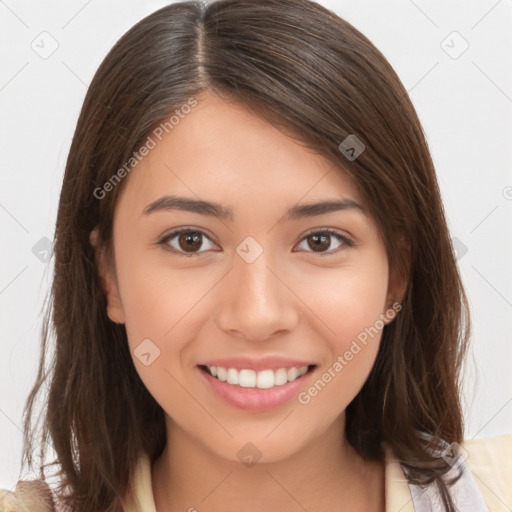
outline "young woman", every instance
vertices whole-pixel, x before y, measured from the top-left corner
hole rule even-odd
[[[4,496],[4,509],[153,512],[198,511],[321,510],[352,511],[497,510],[496,505],[512,507],[509,487],[511,436],[465,443],[459,393],[459,374],[470,330],[467,304],[454,257],[432,162],[417,115],[399,79],[382,54],[352,26],[318,4],[305,0],[229,0],[210,3],[178,2],[153,13],[127,32],[106,57],[89,87],[70,150],[60,200],[55,237],[55,277],[39,375],[27,404],[25,457],[31,467],[36,445],[52,444],[60,484],[50,492],[43,481],[20,484],[15,493]],[[43,431],[37,442],[31,420],[38,394],[50,384]],[[56,344],[50,372],[44,359],[54,329]]]

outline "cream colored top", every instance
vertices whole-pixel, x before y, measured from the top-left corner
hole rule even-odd
[[[484,501],[490,512],[512,512],[512,434],[485,439],[466,440],[462,445],[466,453],[466,461],[476,482]],[[414,508],[411,492],[404,473],[399,463],[394,459],[391,451],[387,448],[385,463],[385,492],[386,512],[424,512]],[[140,459],[132,481],[134,492],[132,496],[125,504],[124,512],[157,512],[153,497],[151,479],[151,465],[148,456],[144,455]]]

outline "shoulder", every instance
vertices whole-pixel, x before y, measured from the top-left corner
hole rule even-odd
[[[51,491],[47,483],[42,480],[32,480],[30,481],[19,481],[14,491],[0,489],[0,512],[57,512],[61,509],[59,507],[55,508],[54,502]]]
[[[490,510],[496,511],[512,509],[512,434],[509,434],[488,438],[465,440],[462,444],[462,454],[471,471],[486,503]]]
[[[505,435],[490,438],[465,440],[459,446],[447,445],[441,456],[453,459],[454,466],[463,467],[463,476],[449,490],[459,510],[468,510],[472,512],[488,509],[493,512],[510,512],[512,508],[512,435]],[[408,482],[402,467],[389,446],[385,445],[386,459],[385,487],[386,491],[386,511],[412,512],[423,510],[437,510],[436,506],[432,507],[432,503],[438,503],[437,488],[431,486],[421,488]],[[459,469],[452,468],[448,479],[457,474]]]

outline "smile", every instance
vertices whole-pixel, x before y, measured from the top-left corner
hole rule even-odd
[[[199,376],[209,390],[219,399],[226,404],[239,409],[256,412],[268,411],[279,407],[291,402],[306,385],[317,367],[315,364],[289,363],[281,360],[266,364],[262,361],[253,364],[241,361],[237,363],[230,360],[232,366],[225,363],[225,367],[218,364],[201,364],[196,366]],[[254,366],[248,369],[247,366]]]
[[[285,368],[280,368],[276,370],[268,369],[257,371],[250,369],[242,369],[228,368],[217,366],[209,366],[205,365],[199,367],[203,370],[209,372],[211,376],[216,378],[231,385],[247,388],[269,389],[277,386],[281,386],[294,381],[306,373],[309,368],[308,366]]]

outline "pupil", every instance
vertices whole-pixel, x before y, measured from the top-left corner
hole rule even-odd
[[[314,245],[309,244],[311,245],[309,246],[314,250],[319,249],[317,248],[324,249],[328,249],[330,244],[328,242],[330,235],[311,235],[311,237],[310,238],[314,240]],[[321,240],[320,243],[316,243],[320,240]]]
[[[179,242],[181,247],[185,250],[187,250],[187,243],[189,248],[193,249],[192,251],[200,248],[202,244],[201,239],[201,235],[197,233],[187,233],[185,234],[181,234],[179,238]],[[182,244],[183,241],[183,246]]]

